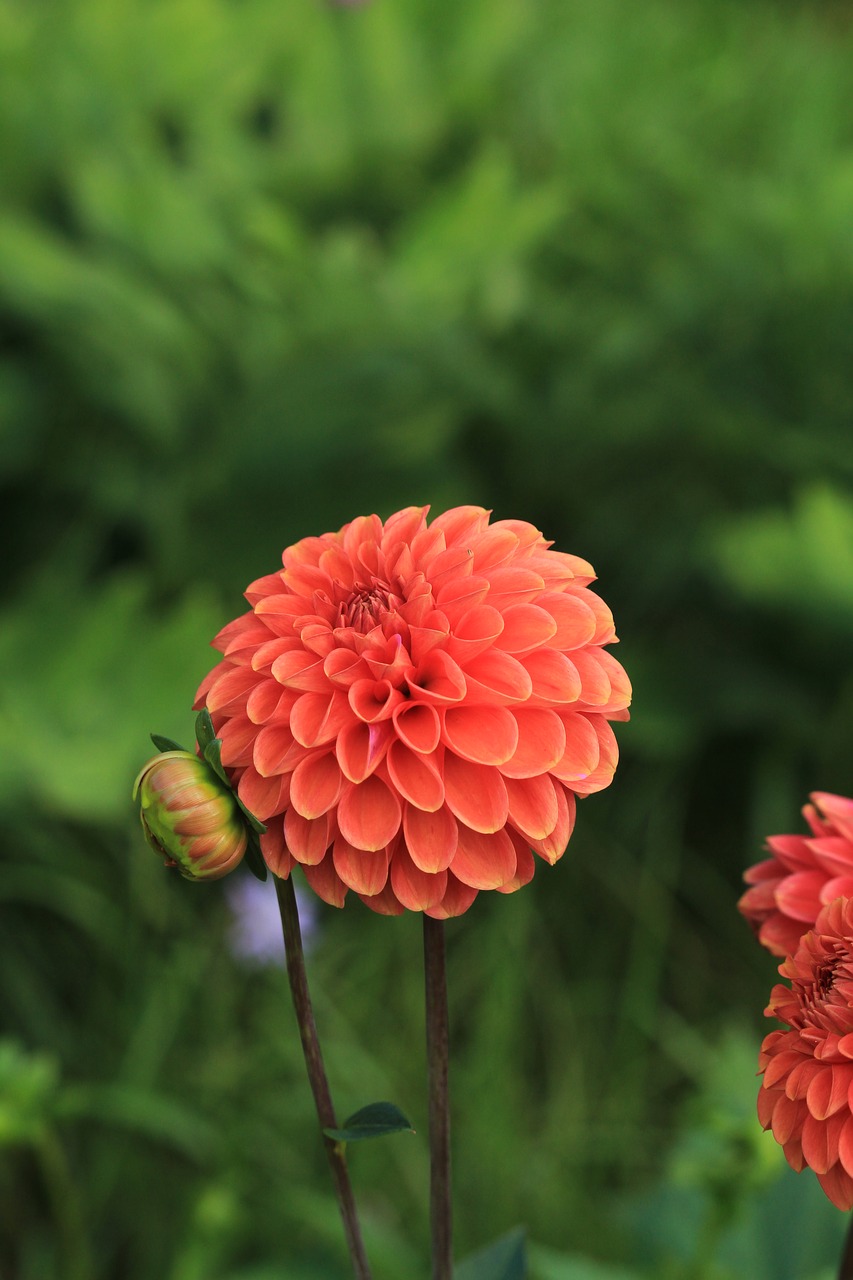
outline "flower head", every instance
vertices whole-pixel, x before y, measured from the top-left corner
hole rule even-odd
[[[246,823],[233,793],[204,760],[188,750],[164,751],[150,760],[142,769],[134,784],[133,797],[138,803],[144,835],[151,848],[164,858],[167,866],[176,866],[187,879],[218,879],[234,869],[243,858],[249,839]]]
[[[738,907],[755,930],[761,943],[776,955],[783,956],[794,952],[803,933],[813,925],[822,907],[840,896],[853,897],[853,801],[840,796],[816,792],[802,811],[812,835],[788,835],[769,837],[767,844],[772,856],[749,869],[744,877],[750,887],[739,900]]]
[[[268,826],[260,847],[271,870],[286,877],[295,859],[318,896],[339,907],[351,888],[374,910],[392,915],[409,908],[443,918],[465,912],[481,889],[515,890],[534,875],[533,851],[551,864],[561,856],[573,828],[576,798],[610,783],[618,757],[610,720],[626,719],[631,689],[622,667],[603,647],[616,639],[610,610],[589,588],[594,572],[584,560],[557,551],[528,523],[506,520],[490,524],[487,510],[461,506],[427,523],[427,508],[407,508],[383,522],[375,515],[356,519],[335,533],[304,539],[283,552],[283,569],[260,578],[245,591],[252,609],[225,627],[213,643],[225,656],[201,684],[195,706],[208,708],[221,744],[221,758],[245,806]]]
[[[804,935],[794,955],[787,958],[779,968],[780,975],[791,980],[791,986],[776,984],[765,1014],[786,1023],[790,1030],[771,1032],[763,1042],[759,1064],[763,1079],[758,1101],[758,1114],[764,1129],[771,1128],[790,1165],[798,1172],[807,1165],[815,1171],[826,1194],[841,1210],[853,1208],[853,898],[839,898],[820,911],[813,930]]]

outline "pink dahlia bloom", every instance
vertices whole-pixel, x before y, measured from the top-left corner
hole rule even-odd
[[[772,856],[749,869],[743,877],[750,886],[737,905],[755,931],[761,943],[776,955],[783,956],[796,950],[802,934],[813,925],[822,907],[838,897],[853,897],[853,800],[830,794],[815,792],[809,797],[813,803],[805,806],[802,811],[812,835],[789,835],[769,837],[767,844]]]
[[[790,1029],[771,1032],[763,1042],[759,1064],[763,1079],[758,1101],[758,1114],[764,1129],[771,1128],[789,1163],[797,1172],[807,1166],[813,1169],[829,1199],[842,1210],[853,1208],[853,898],[838,898],[820,911],[813,930],[804,935],[795,954],[787,958],[778,970],[792,985],[776,984],[765,1014],[786,1023]]]
[[[222,759],[246,807],[268,826],[260,846],[272,872],[286,877],[296,860],[318,896],[340,907],[349,888],[378,912],[423,911],[440,918],[462,914],[482,889],[514,890],[532,879],[535,853],[552,864],[561,856],[573,828],[576,796],[600,790],[610,783],[618,756],[610,720],[626,719],[631,689],[623,668],[603,647],[616,641],[611,612],[590,589],[594,571],[584,560],[554,550],[533,526],[519,521],[494,522],[482,508],[461,506],[427,523],[427,508],[407,508],[383,522],[375,515],[356,519],[335,533],[304,539],[283,552],[283,569],[259,579],[245,591],[252,608],[221,631],[213,644],[225,655],[200,686],[196,707],[207,707],[222,743]]]

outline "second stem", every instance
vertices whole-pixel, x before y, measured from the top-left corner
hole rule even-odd
[[[431,1162],[430,1197],[430,1213],[432,1252],[432,1280],[452,1280],[452,1218],[449,1093],[448,1084],[449,1034],[444,927],[443,922],[424,914],[423,919],[425,986],[426,1038],[428,1073],[430,1158]]]

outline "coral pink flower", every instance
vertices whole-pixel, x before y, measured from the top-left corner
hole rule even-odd
[[[268,826],[260,845],[272,872],[287,877],[295,859],[320,898],[340,907],[349,888],[378,912],[424,911],[440,919],[465,912],[481,889],[512,891],[532,879],[535,853],[552,864],[561,856],[573,828],[576,798],[609,785],[618,755],[609,720],[626,719],[631,687],[621,665],[602,647],[616,641],[611,612],[589,588],[595,574],[585,560],[553,550],[532,525],[508,519],[490,524],[487,510],[460,506],[427,523],[427,508],[407,508],[383,522],[375,515],[356,519],[337,532],[304,539],[283,552],[283,569],[256,580],[245,593],[253,608],[223,629],[213,643],[225,656],[201,684],[195,706],[207,706],[222,744],[222,759],[246,807]]]
[[[815,792],[811,796],[812,803],[801,810],[811,830],[811,836],[797,835],[774,836],[768,839],[768,848],[773,856],[749,869],[744,877],[750,887],[739,900],[738,907],[755,930],[761,943],[776,955],[783,956],[795,952],[803,933],[813,925],[822,907],[840,896],[853,897],[853,800],[830,794]]]
[[[778,973],[791,980],[791,988],[779,983],[773,989],[766,1014],[787,1024],[791,1030],[771,1032],[763,1042],[759,1064],[764,1077],[758,1100],[758,1114],[764,1129],[771,1128],[790,1165],[799,1172],[806,1165],[814,1170],[826,1194],[839,1209],[853,1208],[853,898],[838,898],[820,911],[813,930],[803,937],[796,952],[782,963]]]

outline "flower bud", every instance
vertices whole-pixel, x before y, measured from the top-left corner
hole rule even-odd
[[[204,760],[186,750],[163,751],[144,766],[134,783],[133,798],[139,802],[142,827],[147,843],[166,860],[166,866],[176,866],[187,879],[215,879],[224,876],[239,864],[247,848],[249,833],[235,795]]]

